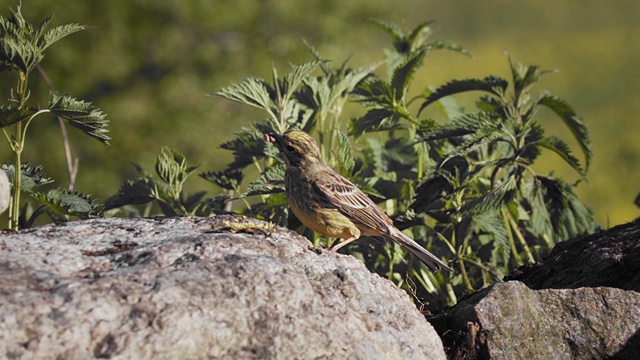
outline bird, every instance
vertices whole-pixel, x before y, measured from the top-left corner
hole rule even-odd
[[[432,271],[443,270],[452,271],[450,267],[397,228],[389,216],[381,209],[360,189],[353,183],[332,169],[322,157],[316,140],[303,130],[292,129],[282,133],[268,133],[264,135],[264,140],[275,145],[279,150],[286,166],[285,175],[285,187],[289,206],[298,219],[305,225],[315,231],[328,237],[338,239],[329,249],[335,251],[363,236],[383,237],[392,240],[410,252],[419,259]],[[340,243],[339,239],[345,239]]]

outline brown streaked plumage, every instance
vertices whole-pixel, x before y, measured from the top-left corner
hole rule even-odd
[[[292,210],[301,222],[313,230],[329,237],[346,239],[331,248],[335,251],[362,236],[379,236],[393,240],[416,256],[432,271],[444,269],[452,272],[451,268],[395,227],[392,220],[367,196],[355,185],[329,167],[321,156],[316,140],[305,132],[298,130],[290,130],[282,134],[265,134],[265,141],[273,143],[280,149],[286,164],[285,183],[288,200]]]

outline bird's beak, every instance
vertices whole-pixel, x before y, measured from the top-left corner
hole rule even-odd
[[[264,135],[264,140],[267,142],[276,144],[279,143],[282,138],[282,134],[276,133],[268,133]]]

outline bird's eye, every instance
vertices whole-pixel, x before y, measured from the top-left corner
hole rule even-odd
[[[293,146],[289,145],[286,146],[286,151],[289,152],[294,152],[294,150],[295,150]]]

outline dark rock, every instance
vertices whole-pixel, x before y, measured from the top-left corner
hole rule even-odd
[[[506,359],[510,360],[525,359],[637,359],[640,352],[640,344],[638,340],[640,325],[640,293],[605,287],[595,288],[531,290],[519,281],[503,282],[474,294],[447,311],[429,320],[441,335],[450,359]]]
[[[621,225],[578,239],[558,243],[544,261],[516,269],[506,280],[519,280],[532,289],[595,287],[605,286],[631,290],[640,291],[640,220]]]
[[[640,358],[640,266],[640,220],[575,240],[559,243],[543,261],[518,268],[506,278],[507,283],[501,283],[473,294],[430,320],[442,337],[450,359],[636,359]]]
[[[18,233],[4,233],[0,237],[0,358],[49,358],[72,359],[105,358],[132,359],[188,359],[204,358],[231,359],[445,359],[441,340],[403,291],[366,269],[363,264],[352,257],[313,248],[305,238],[256,220],[228,216],[215,218],[102,219],[47,226]]]

